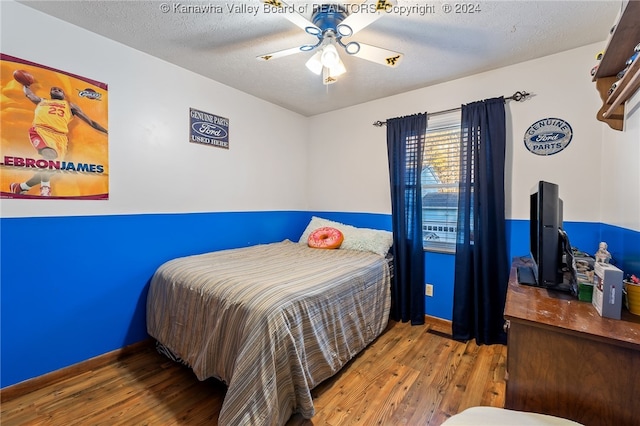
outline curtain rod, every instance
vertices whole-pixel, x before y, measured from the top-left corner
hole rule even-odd
[[[516,91],[513,95],[509,97],[505,97],[505,100],[514,100],[517,102],[525,100],[531,94],[525,91]],[[435,112],[431,113],[427,113],[427,118],[438,115],[444,114],[461,110],[461,106],[456,108],[453,108],[445,110]],[[385,121],[377,121],[372,124],[377,127],[382,127],[388,123]]]

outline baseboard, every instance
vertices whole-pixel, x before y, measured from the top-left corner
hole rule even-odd
[[[151,338],[146,339],[135,343],[95,357],[67,367],[5,387],[0,390],[0,402],[6,402],[34,391],[38,389],[56,382],[88,371],[97,369],[103,366],[114,362],[122,357],[144,349],[148,346],[154,345],[155,341]]]
[[[453,339],[452,334],[452,321],[436,317],[425,315],[425,322],[428,326],[427,332],[438,336],[444,338],[449,339]]]
[[[451,327],[452,325],[452,321],[428,315],[425,315],[425,322],[429,324],[435,324],[444,327]]]

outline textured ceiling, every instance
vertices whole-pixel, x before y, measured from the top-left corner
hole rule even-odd
[[[401,52],[405,56],[398,68],[390,68],[339,52],[347,70],[335,84],[324,86],[321,77],[310,72],[304,65],[313,52],[305,52],[265,62],[255,59],[259,55],[316,42],[315,38],[278,13],[268,12],[261,0],[229,1],[171,1],[20,1],[28,6],[222,83],[306,116],[310,116],[540,57],[604,40],[622,5],[623,1],[480,1],[473,3],[472,13],[444,13],[447,6],[455,7],[455,2],[398,1],[396,8],[348,39]],[[287,2],[302,11],[302,15],[311,20],[313,2],[291,0]],[[347,2],[352,6],[360,1]]]

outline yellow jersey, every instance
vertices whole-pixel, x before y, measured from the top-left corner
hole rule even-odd
[[[39,127],[43,127],[56,132],[65,134],[69,132],[68,125],[73,118],[73,116],[69,102],[65,100],[49,99],[42,99],[36,106],[34,115],[33,126]]]

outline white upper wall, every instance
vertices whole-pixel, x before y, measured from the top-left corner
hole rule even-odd
[[[309,174],[314,177],[309,184],[309,207],[313,210],[339,210],[390,213],[386,144],[386,129],[372,126],[374,121],[422,112],[434,112],[457,107],[464,103],[499,96],[509,96],[518,91],[527,91],[534,96],[522,103],[510,101],[506,105],[508,146],[506,156],[507,218],[528,219],[529,190],[540,180],[558,183],[564,203],[564,219],[570,221],[602,222],[640,230],[638,163],[640,147],[637,112],[634,119],[628,120],[626,132],[607,131],[608,127],[594,118],[602,103],[590,75],[597,54],[605,45],[599,43],[511,66],[310,118]],[[563,119],[573,127],[573,139],[567,148],[552,156],[540,156],[530,153],[523,144],[526,129],[537,120],[550,117]],[[635,163],[636,170],[630,174],[630,186],[626,185],[621,170],[615,175],[601,176],[621,160],[630,167]],[[627,215],[613,214],[610,208],[599,208],[602,202],[613,203],[612,199],[633,206]],[[609,140],[603,146],[603,138],[619,140],[615,153],[608,148]],[[339,83],[331,90],[339,90]]]
[[[640,231],[640,90],[628,101],[625,107],[625,120],[623,132],[611,130],[607,125],[603,127],[603,140],[600,158],[601,162],[601,216],[604,222],[624,228]]]
[[[193,212],[306,210],[305,182],[306,162],[307,119],[302,116],[52,17],[17,3],[2,1],[0,5],[2,53],[109,84],[109,148],[110,196],[108,201],[32,200],[1,200],[2,217],[15,217]],[[189,143],[189,107],[230,118],[230,150]]]
[[[1,52],[109,84],[110,197],[109,201],[1,200],[2,217],[282,210],[365,212],[391,214],[385,128],[373,127],[373,121],[417,113],[444,110],[481,99],[527,91],[534,95],[523,103],[507,103],[507,218],[524,219],[528,218],[528,191],[540,179],[558,183],[565,203],[565,220],[572,221],[602,222],[640,231],[640,94],[628,104],[625,132],[614,131],[594,118],[601,104],[589,72],[605,42],[309,118],[299,115],[14,2],[0,1]],[[572,124],[574,139],[564,151],[549,157],[534,156],[523,146],[524,131],[536,120],[549,117],[561,118]],[[188,111],[191,106],[230,119],[230,150],[188,143]],[[339,81],[330,90],[341,90]]]

